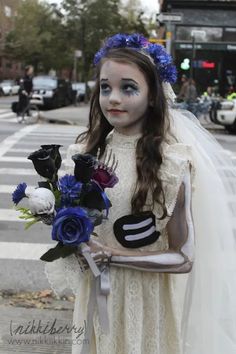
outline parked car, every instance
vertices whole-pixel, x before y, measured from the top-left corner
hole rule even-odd
[[[224,99],[226,100],[222,100],[218,106],[218,108],[216,114],[216,123],[220,124],[226,127],[224,128],[231,133],[236,133],[236,99],[230,100]]]
[[[75,103],[79,103],[84,101],[85,99],[85,83],[83,82],[74,82],[73,84],[72,82],[72,87],[75,93]],[[87,93],[89,99],[91,92],[91,91],[95,85],[95,81],[89,81],[87,83],[88,91]]]
[[[85,97],[85,83],[83,82],[76,82],[72,83],[72,88],[75,92],[75,103],[79,103],[84,101]]]
[[[13,80],[3,80],[0,84],[0,86],[1,90],[0,90],[3,94],[4,95],[14,95],[18,94],[18,93],[20,86]]]
[[[33,102],[39,106],[47,108],[57,108],[68,105],[74,102],[74,96],[72,86],[70,82],[63,79],[60,79],[56,77],[46,76],[37,76],[33,78],[33,91],[32,98]]]

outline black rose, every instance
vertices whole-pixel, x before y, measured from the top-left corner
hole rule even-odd
[[[57,170],[59,170],[61,166],[62,160],[59,150],[59,148],[63,146],[64,145],[55,144],[51,144],[49,145],[41,145],[41,148],[45,150],[50,152],[51,159],[52,158],[53,158],[55,162],[55,166]]]
[[[88,183],[90,181],[93,174],[96,163],[96,161],[95,157],[89,154],[76,154],[72,156],[72,158],[75,164],[74,171],[74,175],[77,181],[84,183]]]
[[[56,156],[54,151],[52,147],[52,149],[44,149],[42,148],[32,153],[28,156],[28,159],[32,160],[35,169],[38,174],[52,182],[55,182],[57,179],[57,175],[59,163],[57,162],[57,166],[56,163],[56,159],[58,161],[58,157]]]

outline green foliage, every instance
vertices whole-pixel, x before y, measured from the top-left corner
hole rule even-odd
[[[140,9],[138,0],[129,0],[125,7],[121,4],[121,0],[64,0],[61,5],[61,9],[50,6],[48,3],[37,0],[26,0],[22,2],[15,20],[15,29],[7,35],[5,50],[8,55],[25,63],[30,63],[35,66],[35,71],[42,71],[47,72],[52,68],[56,70],[67,68],[72,70],[75,50],[82,50],[83,56],[78,61],[78,70],[83,73],[82,80],[86,81],[92,74],[92,62],[94,54],[100,47],[105,37],[112,35],[118,32],[139,32],[147,35],[146,27],[142,19],[142,13]]]
[[[25,230],[26,230],[34,224],[40,221],[40,217],[36,216],[32,214],[29,208],[19,207],[15,209],[21,212],[21,216],[20,214],[19,218],[24,220],[28,220],[28,221],[25,226]]]
[[[59,69],[68,65],[71,61],[71,56],[72,50],[69,46],[68,38],[69,36],[68,32],[65,30],[60,18],[54,15],[50,6],[45,3],[40,3],[37,1],[25,0],[20,7],[15,22],[15,29],[9,33],[6,39],[6,43],[5,50],[8,55],[24,62],[33,64],[36,70],[48,71],[50,68]]]

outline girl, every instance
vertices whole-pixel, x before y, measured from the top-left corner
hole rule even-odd
[[[170,108],[173,92],[169,84],[175,81],[176,73],[170,57],[161,46],[149,43],[145,38],[137,34],[130,35],[118,34],[109,38],[95,57],[97,72],[96,86],[92,96],[88,131],[78,136],[77,143],[68,149],[67,170],[73,169],[72,155],[78,152],[86,152],[96,155],[102,160],[112,155],[118,163],[116,172],[120,182],[107,193],[112,203],[108,220],[97,229],[98,238],[89,240],[88,250],[101,269],[101,275],[96,281],[91,271],[84,266],[83,248],[77,255],[53,263],[54,270],[49,271],[49,277],[54,284],[64,273],[76,295],[73,324],[82,330],[80,336],[74,334],[72,353],[101,354],[207,354],[236,353],[235,330],[236,308],[232,293],[236,288],[234,272],[235,268],[235,258],[232,252],[235,246],[226,190],[232,193],[233,187],[226,178],[230,172],[233,177],[234,168],[224,151],[197,123]]]

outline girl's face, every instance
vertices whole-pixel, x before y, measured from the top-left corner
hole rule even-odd
[[[118,131],[126,135],[133,135],[141,132],[142,123],[145,118],[149,102],[149,92],[147,83],[145,77],[136,64],[121,63],[111,60],[106,60],[101,68],[100,77],[100,91],[99,100],[102,112],[110,124]]]

